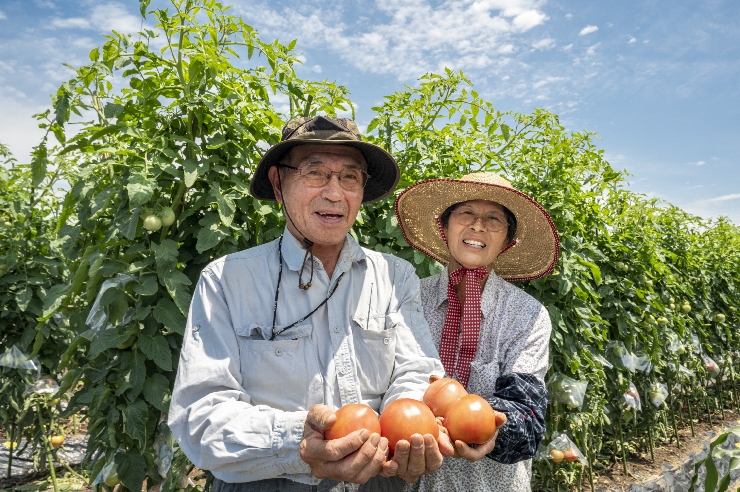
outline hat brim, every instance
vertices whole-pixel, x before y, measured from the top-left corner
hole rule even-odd
[[[397,218],[403,234],[408,244],[440,263],[447,264],[450,259],[449,249],[441,234],[438,218],[448,207],[457,203],[473,200],[486,200],[499,203],[511,211],[517,219],[516,243],[503,251],[492,263],[494,273],[508,281],[525,281],[540,278],[552,272],[557,262],[559,254],[559,236],[550,216],[541,205],[527,195],[515,189],[489,183],[442,178],[422,181],[408,188],[397,197],[395,205]]]
[[[366,142],[350,140],[300,139],[281,142],[270,148],[261,159],[250,182],[250,193],[256,198],[263,200],[276,200],[268,175],[270,167],[277,165],[289,150],[295,146],[308,144],[317,145],[346,145],[359,149],[366,161],[369,178],[364,190],[363,203],[375,202],[384,198],[393,192],[400,178],[400,170],[394,158],[383,149],[373,144]]]

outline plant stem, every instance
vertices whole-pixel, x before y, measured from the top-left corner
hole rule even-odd
[[[591,492],[595,492],[593,477],[593,469],[592,465],[594,457],[593,450],[591,446],[591,442],[592,436],[588,432],[588,424],[584,423],[583,438],[586,453],[589,464],[588,466],[589,480]]]
[[[41,410],[38,413],[38,418],[39,422],[47,458],[49,466],[50,474],[54,490],[54,492],[58,492],[58,486],[56,478],[55,467],[51,450],[51,446],[48,437],[46,433],[43,419]]]
[[[676,441],[677,446],[680,450],[681,447],[680,440],[678,435],[676,421],[674,408],[675,404],[675,399],[673,393],[673,389],[672,385],[669,385],[670,404],[669,406],[674,434]]]
[[[617,420],[617,425],[618,429],[621,448],[622,461],[623,465],[623,469],[625,476],[629,475],[626,458],[626,448],[622,429],[621,420],[621,415]]]
[[[684,398],[686,402],[688,410],[689,417],[689,421],[691,430],[692,437],[695,437],[695,432],[693,420],[693,414],[690,396],[686,393],[684,393]]]
[[[651,456],[651,460],[654,461],[654,454],[653,431],[653,416],[651,413],[649,417],[648,434],[648,443]]]
[[[10,444],[8,460],[7,475],[5,476],[9,479],[11,475],[13,456],[14,446],[15,440],[14,442],[15,428],[15,422],[11,422],[9,432],[9,438],[8,440]]]

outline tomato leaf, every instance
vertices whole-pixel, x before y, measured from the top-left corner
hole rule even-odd
[[[153,194],[156,187],[156,181],[141,173],[133,173],[128,182],[127,187],[130,205],[131,210],[132,209],[145,204],[149,201]]]
[[[134,450],[128,450],[124,452],[118,452],[115,457],[115,462],[117,466],[117,470],[118,476],[121,482],[128,490],[139,491],[142,489],[142,485],[146,476],[147,464],[145,459],[141,454]],[[140,404],[144,406],[144,412],[146,412],[146,406],[142,401],[138,401],[129,405],[129,408],[124,410],[124,429],[127,429],[127,411],[134,405]],[[145,420],[140,424],[143,429]]]
[[[170,385],[169,380],[164,376],[162,374],[156,373],[146,380],[143,391],[144,399],[159,410],[166,413],[168,411],[171,398]]]
[[[162,298],[157,303],[153,311],[153,315],[156,320],[167,328],[181,335],[184,333],[186,319],[175,304],[170,299]]]
[[[148,359],[154,361],[157,366],[166,371],[172,370],[172,359],[169,345],[166,339],[162,335],[148,336],[145,335],[140,337],[138,346]]]

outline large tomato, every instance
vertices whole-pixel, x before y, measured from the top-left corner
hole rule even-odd
[[[444,424],[453,442],[459,440],[469,444],[479,444],[489,441],[496,431],[496,419],[495,412],[488,402],[480,396],[473,394],[468,394],[450,406],[444,418]]]
[[[441,378],[431,383],[425,392],[423,397],[423,401],[432,411],[435,416],[440,417],[444,417],[450,405],[469,393],[457,380],[449,378]]]
[[[381,430],[380,424],[377,416],[373,409],[367,405],[363,404],[346,404],[336,411],[336,415],[337,419],[333,426],[325,432],[325,440],[331,440],[341,438],[357,430],[366,429],[372,433],[376,433],[380,434]]]
[[[52,435],[50,439],[50,440],[52,447],[57,448],[61,446],[64,442],[65,440],[65,436],[63,435]]]
[[[394,452],[397,442],[401,440],[410,441],[413,434],[431,434],[435,439],[439,439],[439,428],[434,415],[427,405],[417,400],[402,398],[391,403],[385,408],[380,417],[381,436],[388,438],[390,452]]]

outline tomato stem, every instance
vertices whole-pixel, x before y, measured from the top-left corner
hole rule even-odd
[[[680,450],[681,445],[677,429],[675,413],[674,407],[675,405],[675,401],[672,384],[669,383],[669,390],[670,402],[669,406],[671,417],[672,425],[677,446]]]
[[[626,451],[626,447],[624,439],[621,421],[621,415],[617,420],[617,424],[619,435],[622,461],[623,465],[623,469],[625,476],[629,475],[627,464]]]
[[[690,395],[688,393],[684,393],[684,399],[686,402],[688,410],[690,427],[691,429],[692,437],[695,437],[695,432],[693,418],[693,412],[692,408]]]

